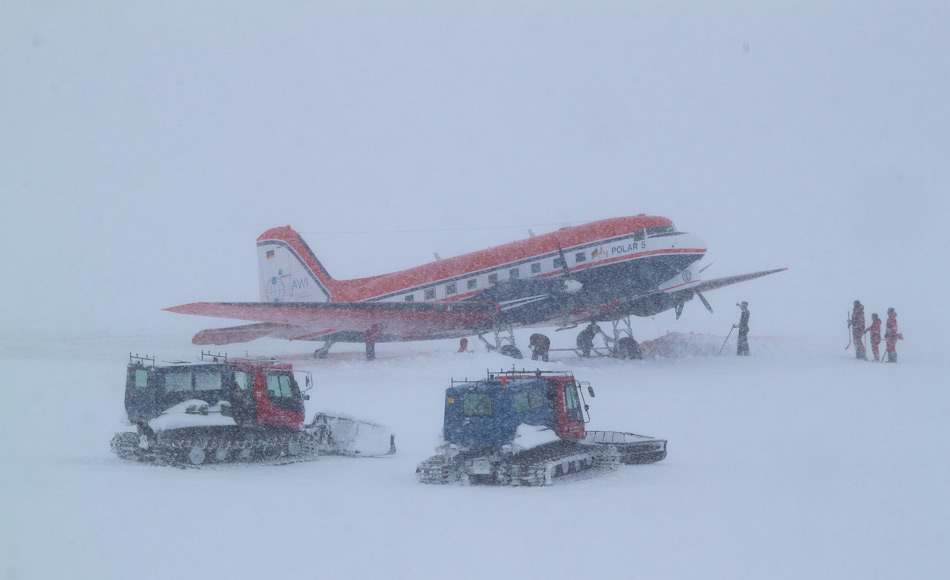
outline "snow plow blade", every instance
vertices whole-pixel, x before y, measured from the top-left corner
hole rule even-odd
[[[667,454],[667,441],[630,433],[610,431],[587,431],[583,443],[591,445],[606,445],[616,448],[620,455],[620,462],[626,465],[655,463],[666,458]]]
[[[377,424],[361,421],[345,416],[336,416],[317,412],[311,424],[307,426],[307,432],[318,433],[325,442],[324,453],[348,456],[375,457],[395,454],[396,450],[394,439],[394,435],[390,429]]]

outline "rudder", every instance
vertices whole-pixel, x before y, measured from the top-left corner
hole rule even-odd
[[[328,302],[332,300],[332,288],[334,281],[298,233],[289,226],[270,229],[257,239],[259,271],[260,302]]]

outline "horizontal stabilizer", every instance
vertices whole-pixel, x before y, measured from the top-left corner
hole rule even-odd
[[[284,325],[265,323],[233,327],[202,330],[193,337],[192,343],[198,345],[223,345],[248,342],[271,335],[288,328]]]

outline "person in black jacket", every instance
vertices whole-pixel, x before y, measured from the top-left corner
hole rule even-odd
[[[748,307],[748,302],[744,301],[740,304],[736,304],[741,308],[741,314],[738,326],[737,351],[737,355],[742,356],[750,356],[747,334],[748,335],[749,330],[749,326],[748,326],[750,314]]]
[[[593,320],[588,327],[587,327],[578,334],[576,339],[576,343],[582,357],[589,358],[594,345],[594,338],[601,330],[599,326]]]

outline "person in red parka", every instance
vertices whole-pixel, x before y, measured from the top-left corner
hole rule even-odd
[[[879,318],[877,313],[871,313],[872,321],[869,327],[865,331],[865,333],[870,332],[870,340],[873,357],[874,362],[878,362],[880,358],[879,349],[879,345],[882,340],[881,328],[882,322]]]
[[[855,354],[857,359],[862,360],[867,360],[866,350],[863,341],[863,337],[865,330],[865,321],[864,308],[859,300],[855,300],[852,315],[848,322],[852,332],[853,341],[855,345]]]
[[[887,357],[885,362],[896,363],[897,361],[896,344],[897,340],[903,340],[902,334],[898,332],[898,327],[896,311],[892,308],[888,308],[888,317],[885,331],[886,351]]]
[[[367,360],[376,360],[375,348],[375,344],[382,333],[382,328],[379,324],[375,324],[363,333],[363,340],[365,344],[366,356]]]

